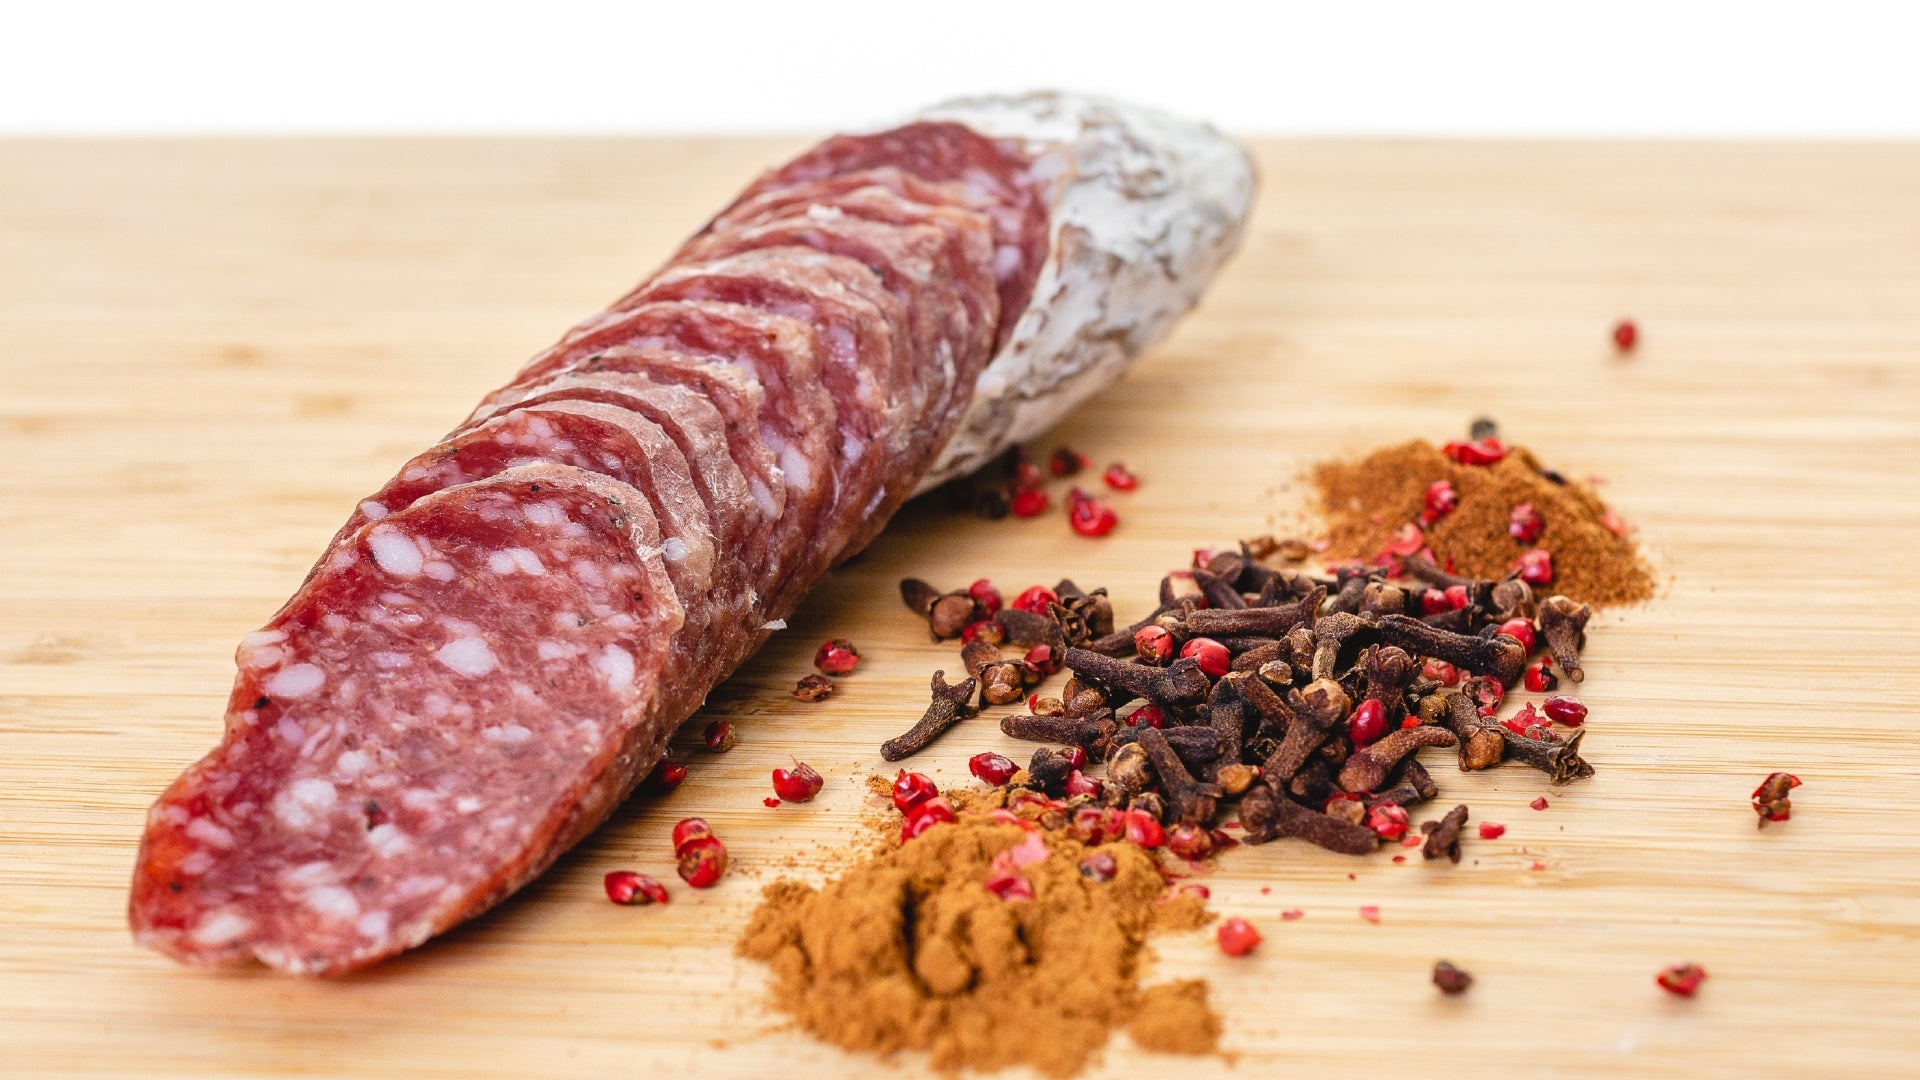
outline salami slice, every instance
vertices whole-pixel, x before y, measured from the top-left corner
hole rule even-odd
[[[655,691],[683,611],[661,558],[659,531],[637,491],[564,465],[530,465],[431,495],[360,530],[350,566],[317,579],[269,624],[243,641],[224,745],[177,780],[150,812],[130,909],[140,941],[194,963],[218,963],[251,955],[289,971],[335,970],[398,951],[495,902],[536,874],[593,823],[635,772],[651,765],[671,729],[651,719],[670,703]]]
[[[566,335],[357,509],[290,601],[242,646],[222,743],[169,787],[150,813],[131,890],[130,919],[139,941],[193,964],[257,959],[294,973],[346,972],[415,945],[500,901],[599,823],[658,760],[670,735],[794,608],[821,573],[866,545],[915,487],[983,460],[1101,386],[1185,310],[1237,240],[1253,185],[1243,153],[1211,130],[1107,103],[1048,95],[954,102],[892,131],[836,138],[762,177],[654,276]]]

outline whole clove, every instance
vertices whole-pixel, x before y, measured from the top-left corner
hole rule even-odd
[[[1562,673],[1576,683],[1585,680],[1579,654],[1585,639],[1584,629],[1592,614],[1591,605],[1577,603],[1564,595],[1554,595],[1540,603],[1538,617],[1540,633]]]
[[[1346,823],[1307,808],[1277,794],[1265,784],[1255,784],[1241,800],[1240,811],[1245,843],[1258,844],[1282,837],[1297,838],[1338,853],[1360,855],[1377,850],[1378,836],[1366,826]]]
[[[1056,796],[1064,793],[1066,782],[1073,770],[1073,765],[1064,754],[1051,748],[1043,747],[1035,750],[1026,770],[1028,787]]]
[[[1408,685],[1418,675],[1420,665],[1405,651],[1395,645],[1373,646],[1363,654],[1362,662],[1367,688],[1367,697],[1381,701],[1389,726],[1398,725],[1406,716],[1405,692]]]
[[[1437,722],[1458,737],[1460,749],[1459,761],[1462,771],[1483,770],[1499,764],[1506,752],[1505,730],[1498,720],[1490,716],[1482,716],[1472,697],[1461,691],[1449,691],[1441,696],[1446,704],[1446,711]]]
[[[1139,730],[1138,744],[1145,750],[1155,773],[1159,778],[1175,820],[1190,824],[1205,824],[1211,821],[1216,812],[1217,800],[1224,794],[1217,786],[1199,781],[1192,775],[1163,732],[1152,727]]]
[[[1197,569],[1191,572],[1195,582],[1208,602],[1208,610],[1227,611],[1247,608],[1246,601],[1231,582],[1204,569]],[[1237,565],[1233,575],[1237,577]]]
[[[1445,854],[1454,864],[1460,861],[1460,834],[1469,817],[1468,807],[1463,804],[1453,808],[1437,822],[1428,822],[1423,824],[1426,839],[1422,849],[1423,857],[1429,861]]]
[[[1378,621],[1381,638],[1415,655],[1433,657],[1480,674],[1493,676],[1507,686],[1517,685],[1527,660],[1527,648],[1515,639],[1501,635],[1483,638],[1441,630],[1415,619],[1404,616],[1388,616]]]
[[[1389,775],[1402,759],[1423,747],[1456,745],[1457,739],[1451,732],[1436,726],[1419,726],[1397,730],[1365,747],[1355,750],[1342,767],[1338,780],[1343,790],[1354,792],[1373,791],[1384,785]]]
[[[1377,623],[1370,618],[1346,612],[1337,611],[1321,618],[1312,626],[1314,646],[1311,661],[1311,677],[1315,680],[1325,680],[1333,677],[1338,656],[1348,639],[1362,631],[1375,629]],[[1402,616],[1390,616],[1388,620],[1405,618]]]
[[[957,684],[947,684],[943,671],[936,671],[931,678],[931,702],[920,720],[906,732],[882,744],[881,755],[887,761],[898,761],[923,749],[942,733],[976,712],[971,704],[977,681],[970,677]]]
[[[1579,756],[1579,747],[1586,734],[1586,728],[1578,728],[1563,742],[1551,742],[1519,735],[1503,727],[1499,730],[1503,738],[1506,758],[1540,770],[1548,774],[1550,782],[1557,785],[1592,776],[1594,772],[1593,767]]]
[[[1290,691],[1288,702],[1279,707],[1287,718],[1285,732],[1279,745],[1264,763],[1265,774],[1270,783],[1285,783],[1301,770],[1310,756],[1324,744],[1351,711],[1351,699],[1337,684],[1327,680],[1318,680],[1302,691]],[[1256,681],[1242,686],[1246,699],[1264,714],[1278,698]]]
[[[1402,783],[1410,786],[1418,793],[1422,801],[1434,799],[1440,794],[1438,785],[1429,772],[1416,758],[1408,757],[1400,769]]]
[[[1163,669],[1127,662],[1085,649],[1069,648],[1065,655],[1065,665],[1077,675],[1133,697],[1144,697],[1164,705],[1177,707],[1194,705],[1205,699],[1211,688],[1211,681],[1192,658],[1182,658]]]
[[[1190,635],[1218,637],[1240,635],[1274,638],[1281,638],[1298,626],[1312,626],[1324,590],[1317,589],[1312,593],[1291,603],[1269,607],[1246,607],[1224,610],[1212,607],[1193,611],[1181,621]]]
[[[1090,746],[1106,734],[1099,723],[1088,719],[1065,716],[1047,716],[1022,713],[1011,713],[1002,717],[999,727],[1004,735],[1025,741],[1053,743],[1067,745]]]
[[[994,621],[1004,633],[1006,642],[1021,649],[1028,649],[1043,644],[1063,651],[1067,646],[1066,637],[1058,621],[1048,616],[1022,609],[1007,607],[995,614]]]

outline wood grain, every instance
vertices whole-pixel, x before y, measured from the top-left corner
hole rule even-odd
[[[834,1075],[877,1070],[785,1029],[758,1003],[762,974],[729,951],[762,882],[829,849],[856,823],[878,743],[918,713],[928,671],[955,658],[928,644],[893,597],[897,578],[1108,584],[1125,615],[1194,547],[1299,518],[1303,464],[1409,436],[1447,437],[1484,412],[1571,474],[1601,474],[1668,581],[1656,602],[1595,620],[1585,685],[1598,775],[1532,812],[1533,773],[1440,774],[1446,791],[1510,830],[1454,867],[1344,859],[1286,843],[1232,854],[1212,879],[1215,908],[1255,919],[1269,942],[1251,961],[1227,962],[1203,935],[1161,941],[1154,975],[1210,978],[1239,1067],[1164,1059],[1150,1067],[1241,1075],[1403,1070],[1490,1076],[1913,1075],[1920,1042],[1920,738],[1920,593],[1903,564],[1920,533],[1920,145],[1274,142],[1259,147],[1266,192],[1247,249],[1179,333],[1058,433],[1100,461],[1127,458],[1145,478],[1108,541],[1076,539],[1059,519],[988,524],[912,507],[864,557],[824,582],[788,631],[715,696],[706,714],[740,721],[741,746],[721,759],[681,747],[694,775],[666,801],[634,803],[513,903],[418,953],[346,982],[187,971],[131,946],[124,925],[125,886],[147,802],[216,738],[235,642],[274,611],[352,505],[560,330],[627,287],[789,141],[318,141],[7,142],[0,151],[0,633],[0,1062],[17,1075]],[[669,876],[668,823],[703,812],[729,841],[740,870],[720,888],[655,909],[619,909],[598,898],[601,874],[625,866]],[[784,694],[826,634],[854,637],[868,662],[830,703],[804,707]],[[816,805],[764,809],[767,770],[795,752],[830,777]],[[1776,767],[1802,775],[1793,822],[1756,833],[1747,792]],[[1003,742],[984,721],[955,734],[915,764],[964,784],[964,756]],[[1692,1002],[1659,993],[1652,973],[1680,959],[1704,963],[1712,977]],[[1465,1000],[1439,1000],[1425,978],[1443,956],[1479,978]],[[1616,360],[1606,333],[1626,313],[1644,329],[1639,354]],[[1134,1073],[1122,1045],[1102,1072]]]

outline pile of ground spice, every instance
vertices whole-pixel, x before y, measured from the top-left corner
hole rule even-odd
[[[771,1002],[808,1032],[851,1051],[885,1054],[922,1049],[941,1072],[1026,1065],[1048,1076],[1071,1076],[1102,1050],[1115,1028],[1127,1028],[1137,1046],[1160,1052],[1214,1052],[1221,1028],[1199,980],[1141,988],[1138,980],[1150,931],[1191,928],[1206,919],[1202,905],[1188,897],[1166,900],[1166,882],[1152,853],[1125,841],[1086,846],[1062,830],[1033,830],[963,809],[956,822],[939,825],[872,857],[818,889],[789,879],[772,883],[737,946],[742,955],[771,965]],[[1004,899],[985,887],[989,879],[1005,879],[1010,869],[1029,884],[1033,896]],[[1083,858],[1111,858],[1112,875],[1082,873]]]
[[[1533,547],[1552,553],[1553,580],[1548,590],[1599,607],[1638,603],[1652,597],[1656,580],[1632,541],[1631,532],[1590,487],[1545,468],[1523,447],[1505,447],[1504,456],[1490,464],[1463,464],[1426,441],[1417,440],[1373,452],[1356,461],[1321,463],[1310,475],[1326,527],[1330,560],[1376,558],[1411,524],[1420,529],[1437,562],[1459,574],[1496,580],[1509,572],[1522,553]],[[1532,543],[1519,541],[1509,532],[1514,508],[1530,504],[1545,529]],[[1458,505],[1438,517],[1428,512],[1427,492],[1441,480],[1450,484]]]

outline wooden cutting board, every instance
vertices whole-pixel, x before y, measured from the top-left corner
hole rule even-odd
[[[741,744],[722,758],[680,745],[693,776],[667,800],[635,802],[524,894],[479,922],[359,978],[331,982],[188,970],[130,945],[124,889],[148,801],[216,739],[236,641],[271,615],[353,504],[564,328],[624,289],[790,141],[316,140],[0,144],[0,672],[0,1072],[115,1075],[818,1076],[877,1070],[783,1027],[761,1004],[762,972],[730,953],[762,883],[820,859],[857,825],[878,743],[919,713],[929,670],[956,663],[897,603],[896,580],[1104,583],[1129,617],[1196,544],[1264,532],[1301,515],[1303,465],[1409,437],[1450,438],[1482,412],[1570,475],[1599,475],[1663,573],[1657,601],[1596,618],[1588,658],[1593,780],[1547,793],[1526,769],[1441,777],[1446,791],[1509,830],[1455,866],[1343,858],[1289,843],[1231,853],[1210,880],[1216,910],[1252,918],[1268,937],[1256,958],[1229,962],[1203,934],[1161,940],[1152,977],[1206,976],[1239,1063],[1134,1058],[1121,1041],[1100,1070],[1363,1075],[1891,1075],[1920,1069],[1920,811],[1915,811],[1920,595],[1906,566],[1920,530],[1920,145],[1270,142],[1258,147],[1266,191],[1247,247],[1176,335],[1056,433],[1097,460],[1127,459],[1144,479],[1108,540],[1073,537],[1061,517],[992,523],[915,507],[829,582],[702,714],[738,722]],[[606,904],[599,878],[623,866],[671,878],[667,829],[686,813],[705,814],[729,842],[738,868],[721,887],[646,910]],[[831,702],[802,706],[786,694],[827,635],[853,637],[867,661]],[[816,804],[765,809],[768,770],[795,753],[830,778]],[[1791,823],[1757,832],[1746,798],[1774,768],[1804,777]],[[980,720],[914,762],[948,784],[966,784],[965,757],[1004,741]],[[1691,1002],[1655,989],[1654,972],[1689,959],[1712,973]],[[1443,956],[1480,979],[1466,999],[1440,1000],[1426,977]],[[1644,345],[1629,360],[1612,356],[1607,331],[1622,314],[1639,319]]]

